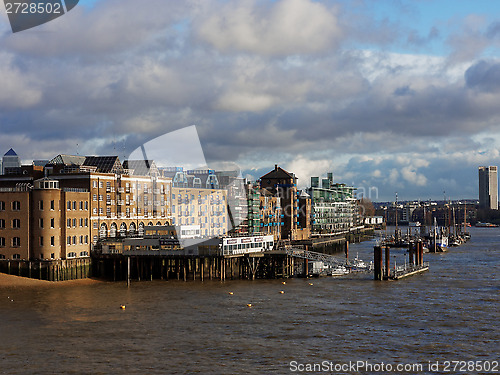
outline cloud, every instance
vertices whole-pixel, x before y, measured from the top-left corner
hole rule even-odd
[[[469,67],[465,73],[465,78],[467,87],[486,92],[495,93],[500,91],[500,62],[482,60]]]
[[[500,40],[498,23],[475,17],[425,30],[382,18],[368,2],[339,2],[303,0],[205,0],[168,1],[149,0],[139,7],[135,0],[98,1],[91,9],[80,5],[66,16],[27,32],[11,34],[4,19],[0,19],[0,128],[0,150],[14,147],[23,159],[47,157],[62,152],[83,154],[126,154],[147,141],[195,123],[208,162],[235,161],[250,175],[267,172],[276,162],[300,176],[300,183],[308,183],[310,176],[334,171],[336,181],[378,187],[381,197],[393,195],[395,188],[412,196],[441,195],[442,189],[458,194],[460,187],[473,194],[478,164],[496,165],[499,158],[500,88],[499,59],[495,52]],[[446,37],[452,53],[439,56],[429,52],[428,47]],[[421,54],[395,48],[412,44]],[[439,179],[450,186],[435,186]],[[396,11],[405,13],[404,3]]]
[[[337,46],[342,35],[335,9],[329,8],[323,4],[308,0],[281,0],[270,3],[248,0],[236,2],[229,2],[219,7],[210,9],[209,17],[202,17],[201,21],[196,28],[197,37],[223,52],[242,51],[270,56],[276,56],[317,53],[322,53]]]

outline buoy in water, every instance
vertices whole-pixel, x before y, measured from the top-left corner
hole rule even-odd
[[[125,305],[120,305],[120,307],[123,311],[126,307]]]
[[[248,302],[247,307],[252,307],[252,305],[253,304],[249,303]]]
[[[281,283],[284,285],[287,283],[284,281]]]
[[[284,294],[284,293],[283,289],[281,292],[280,290],[280,294]]]
[[[232,292],[227,293],[230,295],[231,295],[235,294]]]
[[[310,286],[315,285],[313,283],[309,283]]]

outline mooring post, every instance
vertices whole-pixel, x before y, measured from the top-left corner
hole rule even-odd
[[[389,279],[390,273],[390,250],[389,246],[386,246],[385,249],[385,274],[386,272],[385,278]]]
[[[383,279],[382,274],[382,247],[378,246],[374,246],[374,279],[377,280],[381,280]]]
[[[418,242],[418,246],[419,260],[419,266],[423,266],[423,244],[422,242]]]
[[[127,256],[127,287],[130,287],[130,277],[131,263],[130,256]]]
[[[411,268],[414,264],[414,254],[416,243],[412,242],[410,242],[409,245],[409,264]]]
[[[346,260],[350,259],[349,258],[349,242],[350,241],[346,240],[345,245],[345,252]]]

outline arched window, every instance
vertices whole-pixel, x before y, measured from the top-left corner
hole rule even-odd
[[[129,235],[132,236],[136,235],[136,224],[133,222],[132,222],[129,227]]]
[[[100,238],[106,238],[107,236],[107,231],[108,231],[106,223],[102,223],[100,227],[100,232],[99,230]]]
[[[126,234],[127,230],[127,226],[126,223],[123,222],[120,227],[120,235],[121,237],[125,237],[127,233]]]
[[[110,227],[110,237],[116,237],[117,235],[117,227],[116,223],[112,223]]]
[[[139,236],[142,236],[140,237],[144,236],[144,224],[142,221],[139,225],[138,232]]]

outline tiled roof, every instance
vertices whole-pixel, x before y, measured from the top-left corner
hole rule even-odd
[[[261,177],[261,180],[268,179],[295,179],[294,175],[277,166],[276,165],[274,170],[273,170]]]

